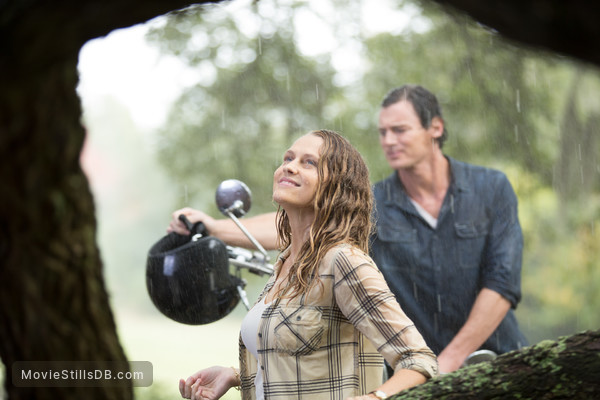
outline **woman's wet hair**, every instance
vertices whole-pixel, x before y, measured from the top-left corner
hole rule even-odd
[[[318,265],[328,251],[335,246],[342,243],[348,243],[367,253],[372,226],[373,197],[369,177],[369,172],[365,162],[360,153],[342,135],[330,130],[316,130],[309,133],[324,139],[320,149],[318,167],[319,181],[313,202],[315,213],[315,218],[310,228],[310,234],[290,272],[292,280],[290,293],[294,296],[304,293],[317,282],[311,278],[318,275]],[[291,233],[288,219],[284,210],[280,208],[278,213],[277,224],[281,249],[288,247],[291,242]]]

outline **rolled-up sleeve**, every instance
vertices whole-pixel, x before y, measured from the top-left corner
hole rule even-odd
[[[370,258],[365,254],[354,249],[342,251],[335,258],[333,271],[334,275],[334,296],[341,311],[356,328],[371,341],[388,363],[396,369],[406,369],[418,371],[428,378],[438,375],[438,367],[435,355],[427,345],[411,320],[405,314],[389,289],[381,273]]]
[[[522,232],[518,217],[518,205],[517,198],[508,180],[504,174],[499,174],[494,201],[495,208],[491,214],[492,218],[488,240],[486,246],[485,258],[482,277],[482,286],[498,292],[510,302],[514,309],[521,299],[521,277],[523,242]]]

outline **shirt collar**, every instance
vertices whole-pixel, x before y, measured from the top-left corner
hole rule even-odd
[[[450,187],[456,187],[457,190],[463,192],[469,192],[470,170],[467,168],[465,168],[466,164],[462,162],[456,160],[450,157],[445,155],[450,164],[451,178],[451,182]]]
[[[386,203],[396,205],[405,210],[411,210],[414,208],[411,203],[409,198],[406,193],[403,185],[396,171],[395,171],[386,179],[385,190],[385,195]],[[451,178],[450,186],[448,190],[450,192],[454,189],[460,192],[469,192],[469,186],[470,174],[464,163],[456,160],[451,157],[444,155],[449,162]]]

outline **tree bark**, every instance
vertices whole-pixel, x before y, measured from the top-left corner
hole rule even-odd
[[[574,72],[566,98],[560,130],[559,156],[556,168],[556,179],[555,186],[561,202],[561,216],[566,208],[573,207],[579,207],[584,206],[583,201],[588,198],[591,191],[597,186],[595,180],[598,156],[597,155],[598,131],[600,115],[597,111],[586,117],[582,116],[586,113],[580,112],[583,104],[579,104],[577,100],[579,94],[585,84],[586,71],[582,68],[577,68]]]
[[[432,380],[422,385],[391,397],[396,400],[406,399],[467,400],[506,399],[533,399],[537,400],[552,399],[592,399],[600,397],[600,330],[585,332],[562,338],[556,341],[543,341],[531,347],[501,355],[492,362],[480,363]]]
[[[131,399],[133,394],[131,381],[96,387],[18,387],[13,384],[11,370],[14,362],[53,361],[79,362],[100,360],[126,362],[126,357],[117,337],[115,325],[102,275],[102,266],[96,242],[96,226],[94,204],[87,180],[78,163],[85,132],[80,123],[81,113],[79,98],[76,93],[78,52],[85,41],[107,33],[116,28],[133,24],[186,5],[184,1],[110,1],[52,2],[36,0],[3,2],[0,8],[0,302],[0,356],[6,367],[5,386],[10,399]]]
[[[588,0],[555,1],[547,0],[527,1],[519,0],[433,0],[433,1],[468,14],[477,21],[496,30],[506,38],[531,47],[540,48],[564,55],[568,55],[600,66],[600,26],[597,22],[600,15],[600,3]],[[430,3],[430,0],[420,0],[424,3]]]

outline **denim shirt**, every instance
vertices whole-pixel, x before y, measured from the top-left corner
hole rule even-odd
[[[506,176],[498,171],[457,161],[447,156],[451,170],[451,182],[440,211],[436,229],[432,228],[420,215],[408,197],[396,172],[374,185],[377,228],[373,235],[371,250],[373,258],[408,317],[413,321],[431,349],[437,354],[441,352],[465,323],[477,296],[482,288],[488,288],[500,294],[513,306],[496,330],[481,347],[500,354],[526,345],[526,340],[520,331],[513,310],[520,300],[521,270],[523,239],[517,213],[517,198]]]

